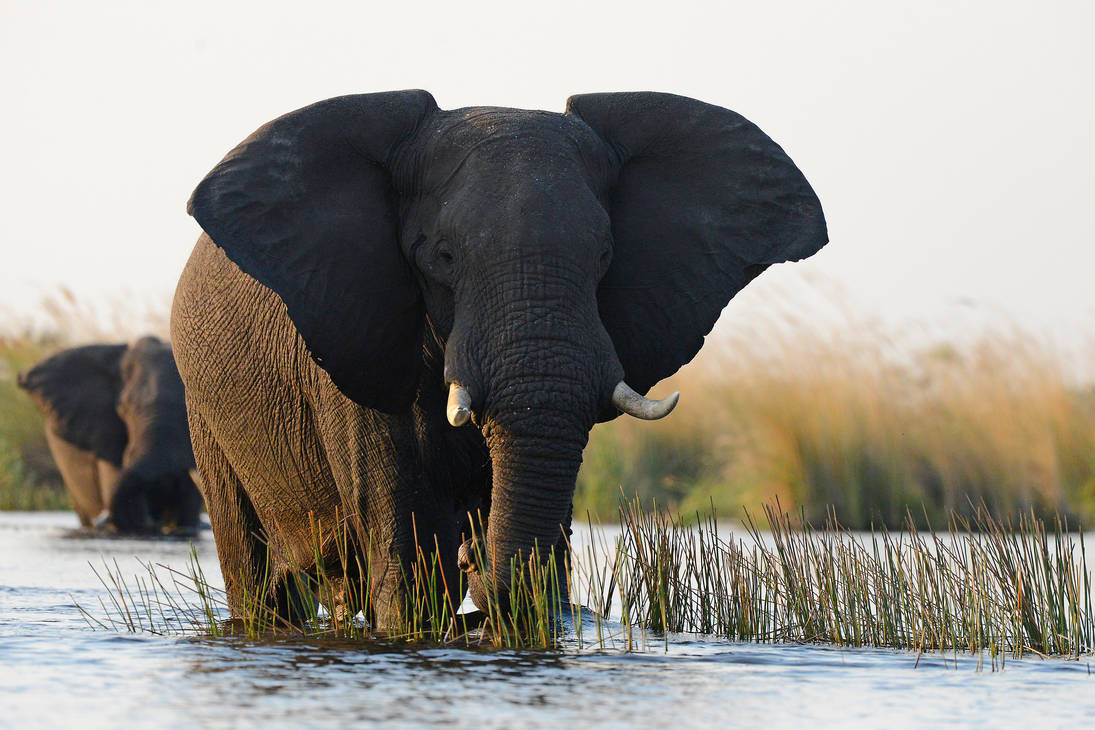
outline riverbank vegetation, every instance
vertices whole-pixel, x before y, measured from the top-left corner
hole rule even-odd
[[[29,398],[16,387],[15,377],[21,370],[34,364],[53,348],[53,343],[43,338],[21,336],[17,337],[0,337],[0,510],[37,510],[68,509],[70,505],[60,480],[60,475],[50,455],[43,431],[41,416]]]
[[[658,423],[623,418],[594,427],[578,479],[574,514],[614,520],[620,494],[686,514],[715,512],[724,519],[763,514],[762,506],[774,499],[817,524],[832,510],[843,525],[863,529],[875,525],[901,526],[910,512],[922,526],[943,524],[951,510],[970,518],[973,504],[984,504],[996,517],[1028,511],[1045,518],[1058,514],[1091,524],[1095,519],[1095,347],[1078,367],[1046,341],[1027,332],[973,330],[959,339],[908,334],[909,329],[888,328],[851,314],[831,319],[828,327],[783,315],[760,317],[744,312],[714,334],[694,363],[653,390],[657,396],[681,389],[682,401],[675,412]],[[18,370],[60,348],[94,340],[122,340],[149,331],[164,333],[166,316],[154,307],[137,316],[118,303],[97,312],[63,292],[42,304],[42,323],[0,333],[0,509],[64,508],[65,498],[42,435],[40,416],[13,382]]]
[[[1029,511],[1046,518],[1059,514],[1091,523],[1095,517],[1095,387],[1047,343],[1024,331],[982,333],[957,343],[902,344],[893,333],[855,321],[834,329],[815,329],[803,321],[773,319],[761,327],[723,332],[705,348],[697,362],[655,388],[656,397],[681,390],[678,410],[662,421],[650,423],[623,418],[594,427],[576,492],[576,514],[612,515],[621,492],[685,513],[709,512],[712,504],[721,517],[742,517],[747,507],[757,515],[772,498],[817,523],[832,509],[843,525],[862,529],[881,524],[900,526],[910,511],[921,524],[944,524],[951,510],[972,517],[973,504],[983,504],[996,516]]]

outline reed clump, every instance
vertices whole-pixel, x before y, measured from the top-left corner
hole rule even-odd
[[[510,561],[510,590],[504,600],[496,586],[486,592],[486,611],[462,612],[451,596],[464,596],[468,587],[462,573],[450,592],[435,551],[418,550],[415,562],[405,568],[401,579],[402,599],[394,603],[386,630],[375,630],[367,618],[372,616],[369,550],[354,550],[347,521],[340,521],[331,534],[324,531],[322,524],[312,523],[314,570],[290,572],[275,582],[269,561],[258,591],[244,595],[232,616],[225,590],[207,580],[193,546],[184,571],[161,564],[141,563],[142,572],[126,580],[116,562],[92,568],[107,592],[100,600],[101,614],[76,605],[92,628],[162,635],[236,636],[256,640],[280,637],[374,641],[540,649],[560,646],[565,634],[560,617],[572,608],[566,599],[567,571],[551,552],[517,556]],[[327,566],[321,546],[332,533],[337,549],[337,565]],[[485,556],[477,555],[478,564],[484,565]]]
[[[747,516],[741,536],[726,532],[713,517],[685,519],[631,501],[619,507],[620,533],[610,542],[602,530],[591,528],[594,539],[568,563],[537,555],[511,563],[511,593],[507,602],[489,595],[485,629],[476,628],[438,589],[445,577],[423,553],[405,578],[407,600],[396,629],[382,635],[370,630],[364,618],[368,613],[367,581],[357,581],[348,596],[346,581],[335,581],[322,572],[300,579],[302,593],[307,593],[306,622],[287,621],[271,612],[266,596],[256,596],[242,617],[228,622],[223,592],[209,586],[194,555],[185,573],[169,570],[172,591],[152,566],[130,584],[121,579],[116,564],[100,575],[109,597],[100,618],[81,608],[96,627],[159,633],[239,634],[253,638],[282,634],[523,648],[638,648],[684,633],[747,642],[816,642],[848,647],[883,647],[916,651],[989,652],[994,658],[1027,654],[1077,658],[1095,651],[1095,611],[1083,537],[1062,518],[1047,523],[1028,511],[1015,518],[996,519],[982,505],[951,515],[945,531],[919,530],[910,515],[903,529],[850,532],[831,515],[818,528],[770,503],[759,520]],[[345,606],[362,609],[351,617]],[[461,584],[452,595],[464,595]]]
[[[730,640],[760,642],[820,642],[852,647],[871,646],[920,651],[989,651],[994,655],[1031,653],[1075,657],[1095,650],[1095,616],[1083,537],[1058,518],[1047,524],[1030,513],[997,520],[983,506],[972,509],[973,518],[953,512],[944,532],[918,530],[910,514],[903,530],[854,533],[840,526],[831,515],[820,529],[771,505],[764,507],[764,533],[752,517],[746,518],[746,539],[720,538],[718,523],[710,518],[691,528],[665,513],[642,511],[633,504],[621,512],[625,527],[621,538],[618,580],[622,614],[627,622],[659,631],[711,633]]]

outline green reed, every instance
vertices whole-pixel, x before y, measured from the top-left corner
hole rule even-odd
[[[954,514],[945,532],[918,531],[910,514],[903,530],[856,534],[844,529],[830,516],[821,529],[795,521],[775,505],[765,508],[766,533],[751,516],[745,521],[747,540],[720,539],[718,525],[711,517],[690,528],[666,513],[645,513],[634,502],[623,509],[622,564],[619,575],[623,622],[656,631],[706,633],[737,641],[770,642],[819,642],[845,646],[889,647],[916,651],[945,650],[1018,654],[1031,653],[1075,657],[1095,650],[1095,628],[1090,579],[1082,537],[1059,518],[1048,526],[1028,512],[1015,519],[994,519],[984,508],[973,509],[973,520]]]
[[[918,530],[910,514],[903,529],[855,533],[842,528],[831,514],[819,528],[770,504],[760,519],[748,516],[740,537],[727,532],[712,515],[687,522],[666,512],[646,511],[635,501],[620,505],[620,535],[611,541],[591,525],[592,542],[568,562],[548,550],[510,561],[508,595],[488,586],[482,627],[470,623],[450,596],[464,596],[466,585],[449,586],[432,550],[406,568],[391,630],[373,631],[362,618],[369,613],[368,566],[341,532],[337,576],[328,570],[317,538],[315,572],[291,575],[293,591],[299,596],[295,620],[272,609],[269,579],[258,595],[245,597],[243,614],[229,621],[224,592],[209,585],[193,552],[185,573],[168,569],[170,583],[162,582],[154,566],[145,566],[147,575],[125,582],[116,563],[99,574],[110,600],[102,604],[106,620],[82,612],[94,627],[160,633],[236,634],[254,638],[284,634],[520,648],[645,648],[655,639],[667,647],[674,633],[700,634],[732,641],[825,643],[849,647],[885,647],[915,651],[989,652],[994,659],[1030,653],[1075,658],[1095,651],[1095,612],[1082,534],[1060,519],[1047,523],[1028,513],[997,520],[982,507],[968,510],[972,517],[953,513],[945,531]],[[476,564],[488,567],[491,556],[478,554]]]
[[[226,590],[208,582],[193,546],[184,571],[161,564],[141,563],[142,572],[127,581],[116,561],[93,570],[105,589],[99,616],[78,604],[78,609],[92,628],[163,635],[237,636],[252,639],[292,636],[311,638],[367,639],[398,643],[452,644],[519,648],[548,648],[560,645],[563,632],[559,619],[566,604],[566,574],[551,552],[542,557],[538,548],[527,558],[519,555],[510,561],[510,590],[504,598],[496,586],[487,591],[485,617],[461,612],[451,596],[463,596],[468,589],[462,573],[451,588],[439,562],[436,537],[433,552],[418,548],[414,563],[403,568],[397,599],[392,602],[388,628],[383,631],[372,629],[366,618],[371,610],[369,550],[355,551],[345,519],[329,530],[312,517],[312,557],[316,567],[310,571],[289,571],[275,581],[276,565],[288,562],[287,552],[281,561],[269,559],[258,582],[240,580],[239,586],[258,586],[242,594],[235,612],[230,611]],[[335,544],[336,564],[332,567],[325,545]],[[279,555],[275,547],[267,545],[268,559]],[[478,565],[486,565],[486,556],[477,555]]]

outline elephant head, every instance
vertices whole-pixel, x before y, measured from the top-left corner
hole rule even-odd
[[[228,154],[196,188],[188,208],[209,236],[242,270],[278,294],[312,356],[347,397],[366,407],[397,413],[413,407],[420,387],[450,390],[449,421],[459,428],[479,428],[490,450],[493,481],[486,541],[490,565],[478,580],[506,588],[509,558],[558,543],[561,526],[569,523],[575,480],[591,426],[621,413],[658,417],[671,408],[640,396],[694,357],[728,300],[768,266],[813,255],[828,241],[821,207],[808,182],[780,147],[754,125],[733,111],[679,96],[659,93],[607,93],[571,97],[565,114],[498,108],[439,109],[424,90],[338,97],[270,121]],[[433,338],[444,347],[444,382],[421,384],[424,338]],[[483,585],[473,582],[473,597],[482,608]]]
[[[63,453],[55,447],[54,458],[63,461],[81,453],[111,466],[110,477],[90,486],[101,491],[91,499],[75,493],[89,488],[87,484],[65,483],[75,500],[99,501],[110,524],[121,532],[148,532],[169,525],[189,530],[196,527],[202,502],[190,475],[194,462],[186,420],[182,385],[169,345],[153,337],[144,337],[131,344],[90,345],[63,350],[19,375],[18,385],[29,393],[45,416],[47,431],[62,442]]]

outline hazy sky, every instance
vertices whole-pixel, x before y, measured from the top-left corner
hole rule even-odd
[[[61,283],[91,302],[107,297],[167,301],[199,229],[184,208],[193,186],[224,153],[263,122],[292,109],[337,94],[419,87],[431,91],[442,108],[492,104],[561,111],[570,93],[626,90],[667,90],[731,108],[750,118],[782,144],[811,180],[826,210],[832,243],[809,263],[775,268],[754,285],[753,305],[806,277],[845,289],[849,306],[886,318],[946,321],[965,311],[1070,335],[1088,335],[1095,304],[1091,283],[1095,262],[1095,150],[1092,35],[1095,13],[1086,2],[833,2],[595,2],[284,2],[272,0],[246,5],[221,0],[177,2],[0,0],[0,145],[0,310],[25,312]]]

